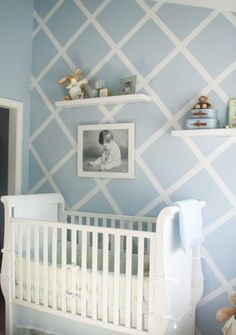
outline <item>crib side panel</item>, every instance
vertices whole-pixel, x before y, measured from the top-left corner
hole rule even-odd
[[[179,227],[179,214],[175,213],[172,219],[168,218],[166,220],[164,238],[164,247],[165,276],[169,279],[167,280],[168,286],[168,297],[170,310],[172,315],[178,319],[181,315],[187,312],[187,310],[191,308],[191,299],[192,293],[191,289],[192,275],[192,249],[189,249],[186,253],[181,246],[180,234]]]
[[[13,230],[18,229],[23,237],[23,231],[26,230],[26,242],[21,236],[18,248],[13,254],[13,262],[16,266],[14,282],[16,283],[14,303],[47,311],[74,318],[89,323],[99,324],[104,327],[129,333],[137,333],[148,332],[148,310],[152,311],[148,300],[152,293],[148,288],[152,287],[150,282],[151,278],[145,273],[144,262],[146,256],[144,245],[145,240],[149,240],[152,253],[150,261],[154,264],[155,233],[134,231],[120,229],[73,224],[66,224],[13,218],[11,222]],[[123,238],[127,247],[125,252],[120,252],[121,242]],[[102,249],[98,247],[98,236],[101,236],[102,244]],[[29,240],[32,234],[34,244],[30,246]],[[138,247],[137,253],[133,253],[135,242]],[[91,239],[94,243],[91,248],[88,243]],[[42,255],[39,240],[41,235]],[[30,268],[32,277],[27,276]],[[62,235],[62,240],[57,239],[58,235]],[[26,257],[22,252],[26,247]],[[30,258],[29,250],[33,247]],[[130,289],[126,290],[127,282]],[[49,236],[52,231],[52,240]],[[59,250],[57,256],[55,250]],[[111,247],[113,241],[113,250]]]
[[[3,196],[1,199],[4,205],[4,212],[5,216],[4,221],[4,241],[3,256],[1,272],[1,288],[5,299],[6,307],[6,333],[10,335],[14,333],[14,307],[13,302],[15,295],[14,279],[15,267],[15,261],[13,255],[17,252],[22,255],[25,254],[28,260],[28,266],[26,270],[28,287],[31,283],[30,272],[30,265],[29,261],[30,257],[30,248],[35,241],[31,240],[32,235],[32,231],[20,225],[14,229],[11,223],[11,217],[21,217],[39,219],[49,219],[52,221],[58,221],[58,218],[63,218],[64,206],[64,202],[62,196],[59,194],[44,194],[42,195],[29,195]],[[20,284],[21,283],[23,274],[22,271],[19,275]],[[30,291],[28,288],[28,300],[30,300]],[[22,283],[19,294],[22,295]]]
[[[177,326],[176,334],[194,334],[195,305],[193,303],[193,294],[192,290],[193,274],[193,251],[191,248],[186,252],[181,245],[178,214],[179,210],[176,206],[164,208],[159,215],[157,222],[157,243],[156,256],[155,279],[156,279],[154,291],[154,304],[153,335],[155,333],[156,328],[162,324],[167,329],[173,328]]]

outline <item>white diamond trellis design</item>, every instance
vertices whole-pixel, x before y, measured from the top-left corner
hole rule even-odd
[[[54,56],[55,56],[57,51],[45,33],[41,30],[35,37],[33,46],[32,57],[33,61],[32,59],[33,64],[32,71],[34,76],[38,76],[41,71],[45,68]],[[43,45],[43,48],[44,52],[41,52],[41,48]]]
[[[202,64],[209,72],[213,77],[217,76],[220,73],[235,60],[236,54],[236,49],[233,42],[236,32],[236,27],[229,22],[225,16],[220,14],[197,36],[189,45],[189,49],[192,53]],[[206,58],[205,53],[202,47],[203,45],[207,45],[208,50]],[[220,55],[215,58],[216,54]],[[224,29],[220,28],[224,26]]]
[[[78,7],[73,1],[64,1],[64,2],[51,18],[48,20],[47,24],[49,28],[56,38],[61,45],[65,45],[67,43],[71,36],[75,34],[77,30],[79,30],[81,26],[82,26],[86,19],[85,15],[82,12]],[[64,20],[64,15],[65,11],[67,14],[69,19],[65,21]]]
[[[173,50],[174,46],[173,44],[163,31],[151,20],[148,20],[126,43],[122,49],[122,50],[129,60],[142,75],[146,76]],[[155,36],[156,41],[154,44],[150,36]],[[146,37],[149,36],[149,38]]]
[[[98,62],[101,61],[110,49],[108,45],[104,39],[92,25],[89,25],[86,29],[76,40],[70,47],[68,50],[68,54],[71,58],[75,64],[78,63],[78,67],[82,68],[85,73],[91,72]],[[91,45],[86,42],[90,40],[94,40]]]
[[[234,169],[223,169],[226,156],[228,164],[235,164],[235,156],[234,152],[235,140],[231,138],[205,145],[196,140],[186,139],[178,141],[170,136],[170,129],[180,129],[185,115],[192,107],[199,95],[209,95],[212,103],[219,106],[221,122],[224,126],[227,101],[232,91],[232,85],[236,70],[235,45],[232,41],[236,28],[236,17],[234,13],[197,8],[193,21],[184,21],[183,13],[193,13],[195,8],[145,0],[121,0],[125,7],[134,9],[132,17],[122,23],[122,7],[119,0],[94,0],[46,1],[36,0],[34,16],[32,85],[32,108],[30,150],[30,193],[57,191],[63,193],[68,208],[92,211],[102,207],[101,211],[122,214],[156,215],[163,206],[184,198],[195,197],[208,201],[204,214],[204,227],[205,243],[202,248],[206,289],[199,306],[197,317],[197,335],[207,335],[213,331],[215,335],[221,335],[221,326],[215,322],[215,311],[228,302],[227,294],[236,287],[236,273],[224,265],[226,256],[219,257],[216,242],[227,245],[227,254],[232,251],[235,233],[234,222],[236,214],[236,194],[235,183],[230,181],[234,177]],[[136,177],[128,192],[122,191],[116,181],[108,179],[82,179],[75,176],[76,146],[76,128],[78,124],[95,123],[101,122],[137,122],[136,133]],[[81,66],[93,87],[95,79],[106,79],[114,89],[119,76],[137,74],[138,82],[137,90],[151,96],[153,102],[149,105],[129,105],[99,106],[92,109],[68,110],[55,109],[54,100],[61,99],[63,91],[57,84],[57,80],[76,67]],[[71,13],[76,21],[60,26],[60,22],[66,21]],[[220,31],[219,39],[214,43],[215,31]],[[113,10],[119,2],[119,15]],[[176,152],[171,154],[174,147]]]
[[[97,20],[106,31],[112,38],[116,43],[120,41],[140,20],[144,16],[145,12],[140,7],[136,1],[118,0],[120,1],[110,1],[108,5],[97,17]],[[114,13],[117,15],[110,15],[110,13]]]
[[[212,9],[203,8],[199,7],[187,6],[179,6],[178,4],[174,5],[169,3],[165,3],[156,13],[161,19],[173,32],[177,37],[181,40],[185,39],[194,29],[198,27],[205,18],[208,17],[212,10]],[[186,19],[191,18],[192,19]]]

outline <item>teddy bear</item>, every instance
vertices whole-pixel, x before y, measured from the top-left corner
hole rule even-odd
[[[212,105],[207,101],[208,99],[208,97],[204,96],[200,96],[199,99],[198,103],[193,106],[193,109],[204,109],[212,107]]]
[[[81,88],[84,85],[88,83],[88,80],[86,79],[79,80],[79,76],[81,75],[81,70],[77,69],[74,72],[66,77],[63,78],[58,81],[59,84],[63,84],[67,83],[67,85],[66,87],[68,91],[68,95],[64,96],[64,100],[73,100],[77,99],[82,98],[84,97],[84,93]]]
[[[223,328],[222,329],[224,335],[235,335],[236,333],[236,292],[232,292],[230,296],[230,301],[234,306],[227,306],[222,308],[217,311],[216,316],[216,320],[220,322],[225,322],[225,324]]]

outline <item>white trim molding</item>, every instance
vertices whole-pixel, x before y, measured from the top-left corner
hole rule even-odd
[[[236,1],[234,0],[161,0],[157,2],[160,3],[172,3],[176,4],[192,6],[201,7],[212,8],[221,10],[226,11],[236,11]],[[152,0],[155,1],[157,0]]]
[[[21,194],[22,186],[22,140],[23,118],[23,103],[21,102],[8,99],[0,98],[0,107],[4,108],[9,110],[9,139],[8,162],[8,194]]]

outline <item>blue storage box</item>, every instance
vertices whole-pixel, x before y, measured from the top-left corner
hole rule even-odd
[[[201,119],[204,118],[217,118],[217,114],[216,110],[212,109],[192,109],[190,112],[190,117],[193,118]]]
[[[219,123],[217,119],[213,118],[200,118],[196,119],[192,118],[193,119],[188,119],[185,121],[185,125],[186,129],[212,129],[217,128],[219,127]]]

